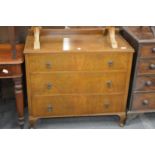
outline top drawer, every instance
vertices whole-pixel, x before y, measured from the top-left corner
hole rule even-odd
[[[154,57],[155,59],[155,42],[154,44],[144,45],[142,45],[140,55],[140,57],[149,58],[150,58]]]
[[[110,70],[124,70],[128,68],[129,59],[130,53],[125,53],[119,52],[121,53],[109,52],[104,53],[98,52],[94,52],[90,53],[84,52],[86,53],[83,52],[79,53],[54,53],[48,54],[50,53],[38,54],[31,54],[27,55],[26,60],[28,57],[28,61],[30,72],[43,72],[62,71],[87,71],[93,70],[97,71]]]

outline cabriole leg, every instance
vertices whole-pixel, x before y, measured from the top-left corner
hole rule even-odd
[[[119,123],[120,127],[124,127],[126,120],[126,113],[122,114],[119,115],[120,119]]]
[[[37,123],[37,118],[31,117],[29,117],[29,127],[30,129],[34,129],[35,127],[36,121]]]

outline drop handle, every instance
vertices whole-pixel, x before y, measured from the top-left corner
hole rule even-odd
[[[143,104],[144,106],[149,104],[149,101],[147,100],[143,100]]]
[[[109,102],[105,102],[104,105],[105,108],[109,108],[110,104]]]
[[[145,85],[147,86],[151,86],[152,84],[152,82],[150,81],[146,81]]]
[[[47,88],[49,91],[52,87],[52,84],[51,83],[47,83]]]
[[[53,110],[53,108],[50,103],[47,108],[48,112],[52,112]]]
[[[51,69],[52,67],[52,66],[51,62],[47,62],[46,64],[46,68]]]
[[[106,82],[107,87],[110,88],[112,87],[112,81],[110,80]]]
[[[155,53],[155,47],[153,48],[152,49],[152,53]]]
[[[155,69],[155,64],[150,64],[149,68],[151,69]]]
[[[113,66],[113,62],[114,61],[110,60],[108,62],[109,67]]]

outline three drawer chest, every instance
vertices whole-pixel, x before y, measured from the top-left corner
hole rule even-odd
[[[34,35],[32,30],[29,31],[26,41],[24,53],[25,53],[27,83],[29,116],[29,120],[31,127],[40,118],[64,117],[81,116],[116,115],[120,117],[120,126],[123,126],[126,118],[126,109],[130,74],[132,63],[133,49],[117,31],[115,35],[118,44],[118,48],[112,48],[109,40],[109,36],[105,33],[103,29],[42,29],[40,32],[40,48],[34,50]]]
[[[123,34],[124,36],[130,43],[135,49],[135,53],[133,67],[131,83],[131,89],[129,97],[129,107],[128,105],[129,114],[135,113],[154,112],[155,112],[155,37],[151,28],[147,27],[124,27]]]

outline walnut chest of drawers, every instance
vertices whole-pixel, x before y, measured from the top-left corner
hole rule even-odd
[[[59,117],[82,116],[112,115],[120,116],[120,125],[123,125],[126,118],[126,105],[132,60],[132,56],[134,51],[132,47],[123,39],[119,33],[116,34],[116,39],[118,43],[118,48],[113,49],[110,44],[108,36],[103,34],[102,30],[82,30],[77,29],[73,30],[44,30],[40,36],[40,49],[33,49],[33,33],[30,31],[27,37],[24,53],[25,53],[26,68],[28,97],[29,113],[29,119],[31,126],[39,118]]]
[[[151,112],[155,111],[155,38],[152,33],[148,27],[124,27],[123,35],[131,44],[135,49],[136,50],[134,58],[133,69],[131,84],[131,91],[129,97],[129,107],[128,105],[129,114],[132,113],[138,113]]]

